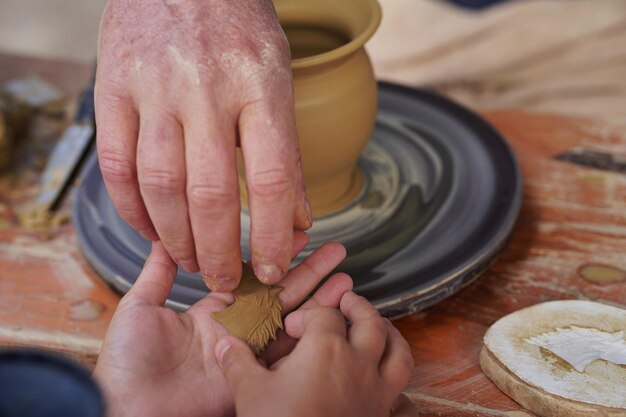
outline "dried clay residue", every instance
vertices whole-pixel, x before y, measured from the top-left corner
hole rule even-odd
[[[612,266],[599,264],[588,264],[583,266],[578,270],[578,274],[584,279],[599,284],[604,284],[622,281],[626,281],[626,271],[620,269]]]
[[[243,271],[239,287],[235,290],[236,302],[223,311],[212,313],[213,318],[222,324],[228,331],[232,335],[247,343],[256,354],[262,352],[270,341],[276,339],[276,331],[283,328],[282,321],[282,308],[278,296],[282,288],[275,286],[269,286],[262,283],[256,277],[251,267],[243,264]]]
[[[619,365],[626,365],[626,342],[624,338],[624,331],[611,333],[591,328],[586,328],[575,326],[571,326],[567,328],[558,328],[553,331],[544,333],[524,340],[529,344],[538,346],[551,352],[566,362],[579,372],[584,372],[587,366],[596,360],[601,359]]]
[[[51,211],[43,207],[37,207],[17,212],[19,223],[25,230],[32,231],[38,231],[50,229],[56,229],[69,222],[70,218],[69,213],[60,211]]]
[[[101,316],[105,308],[103,304],[99,302],[94,300],[88,299],[75,303],[71,306],[70,317],[73,320],[85,321],[94,320]]]

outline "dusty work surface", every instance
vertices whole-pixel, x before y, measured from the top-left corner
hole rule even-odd
[[[509,140],[520,160],[525,180],[524,203],[518,225],[500,259],[485,275],[460,293],[434,307],[395,323],[412,345],[416,365],[407,393],[420,410],[420,416],[502,416],[517,417],[527,415],[518,405],[503,394],[482,374],[478,362],[483,336],[488,327],[500,317],[517,309],[543,301],[558,299],[590,299],[626,307],[626,282],[620,273],[609,274],[613,279],[601,279],[607,275],[590,273],[601,269],[588,266],[604,265],[626,271],[626,134],[605,121],[517,111],[496,111],[484,114]],[[13,190],[4,186],[0,190],[0,344],[36,346],[60,350],[74,355],[93,366],[108,323],[119,297],[105,286],[82,258],[70,223],[50,232],[28,232],[18,227],[14,209],[18,203],[36,194],[36,185]],[[89,78],[90,68],[62,62],[47,62],[0,55],[0,81],[30,73],[38,73],[74,96]]]

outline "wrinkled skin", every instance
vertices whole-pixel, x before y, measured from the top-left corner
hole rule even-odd
[[[98,153],[101,168],[108,191],[121,217],[150,241],[160,239],[174,261],[189,272],[201,271],[205,282],[213,291],[231,291],[237,286],[241,271],[240,228],[240,202],[235,149],[240,145],[244,161],[250,208],[252,263],[258,277],[265,283],[276,284],[288,270],[294,228],[304,230],[311,226],[311,210],[304,190],[295,122],[289,47],[270,0],[109,0],[101,20],[95,97]]]

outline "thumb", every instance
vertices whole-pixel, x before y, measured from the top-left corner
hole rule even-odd
[[[238,392],[245,392],[242,386],[250,383],[266,371],[258,362],[251,349],[242,341],[232,336],[224,336],[217,341],[215,348],[215,355],[234,396],[236,397]]]
[[[150,305],[163,306],[167,299],[174,282],[176,275],[176,265],[171,259],[160,240],[152,243],[152,251],[145,263],[142,271],[134,284],[124,298],[126,302],[132,302]]]

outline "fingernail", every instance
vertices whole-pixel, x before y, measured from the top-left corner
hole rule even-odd
[[[255,269],[258,277],[262,282],[267,283],[277,283],[281,279],[282,275],[280,268],[275,264],[259,264]]]
[[[218,362],[221,368],[223,362],[223,358],[228,349],[232,347],[231,343],[227,338],[222,338],[217,342],[216,347],[216,355]]]
[[[213,291],[222,292],[233,291],[236,287],[236,281],[229,277],[212,277],[204,276],[204,279]]]

